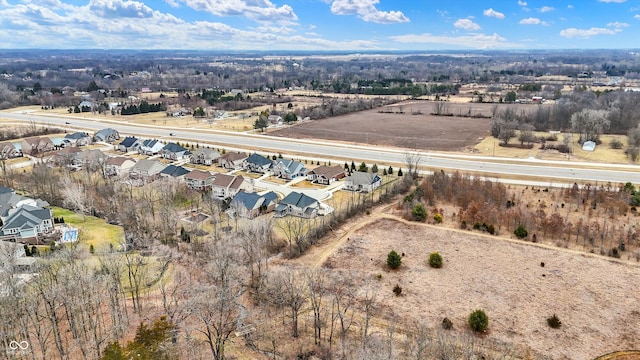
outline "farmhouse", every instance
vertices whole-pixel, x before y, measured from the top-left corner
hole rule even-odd
[[[307,180],[317,184],[328,185],[345,177],[345,169],[341,166],[326,166],[322,165],[324,166],[319,166],[312,170],[307,173]]]
[[[370,192],[381,186],[382,180],[380,176],[376,174],[367,172],[353,172],[350,176],[346,177],[344,189],[353,191],[362,192]]]

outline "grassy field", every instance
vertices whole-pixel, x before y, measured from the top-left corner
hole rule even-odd
[[[124,232],[121,226],[107,224],[105,220],[90,216],[84,216],[63,208],[56,207],[52,207],[53,217],[64,217],[65,224],[79,229],[79,245],[84,246],[88,249],[91,244],[96,250],[108,248],[111,243],[116,249],[124,240]]]

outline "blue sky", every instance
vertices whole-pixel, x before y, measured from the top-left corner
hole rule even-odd
[[[640,0],[485,0],[178,0],[0,0],[0,48],[90,49],[178,49],[201,50],[410,50],[515,49],[638,48],[640,31]]]

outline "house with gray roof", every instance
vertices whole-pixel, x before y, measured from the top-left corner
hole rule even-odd
[[[142,140],[139,139],[135,137],[126,137],[117,145],[116,149],[119,151],[126,152],[137,151],[141,144],[142,144]]]
[[[382,182],[381,178],[378,174],[366,172],[361,172],[357,171],[348,176],[345,179],[345,184],[344,189],[359,192],[371,192],[380,186]]]
[[[289,215],[305,218],[312,218],[316,217],[321,209],[321,206],[319,201],[302,193],[292,192],[282,199],[276,207],[275,212],[277,217],[283,217]]]
[[[262,173],[266,173],[272,168],[273,164],[272,160],[256,153],[253,153],[242,162],[242,168],[247,171],[250,172]]]
[[[35,207],[45,207],[49,205],[49,203],[43,200],[39,199],[35,199],[16,194],[13,190],[2,186],[0,193],[0,219],[4,220],[16,209],[24,205],[27,205]]]
[[[93,139],[97,142],[104,142],[111,143],[115,141],[120,139],[120,136],[118,131],[114,129],[110,128],[106,128],[100,130],[95,133]]]
[[[328,185],[345,177],[345,171],[343,167],[338,165],[334,166],[326,166],[322,165],[324,166],[319,166],[312,170],[307,173],[307,180],[311,182],[324,185]]]
[[[239,191],[244,190],[249,188],[248,184],[246,184],[245,180],[241,175],[236,175],[216,174],[211,184],[212,196],[216,198],[221,199],[231,198],[235,196]]]
[[[184,147],[179,145],[175,143],[168,143],[158,152],[163,158],[173,160],[175,161],[184,159],[189,157],[190,151]]]
[[[219,166],[227,169],[234,170],[243,169],[243,161],[249,156],[245,153],[235,152],[229,152],[219,157],[218,162]]]
[[[249,192],[239,191],[234,197],[230,204],[230,208],[235,216],[252,219],[260,215],[274,210],[277,202],[277,195],[271,191],[263,195],[260,195],[254,192]]]
[[[50,209],[37,207],[28,205],[23,205],[16,209],[3,221],[3,225],[0,229],[0,236],[11,236],[17,241],[31,242],[39,243],[38,238],[42,235],[51,231],[54,229],[52,212]]]
[[[160,176],[163,177],[177,179],[182,179],[185,175],[190,173],[190,171],[185,168],[181,166],[172,165],[168,165],[167,167],[160,172]]]
[[[102,168],[108,156],[99,149],[90,149],[76,153],[72,164],[80,167],[96,169],[98,168]]]
[[[192,164],[211,165],[215,163],[221,156],[219,152],[213,149],[209,148],[199,148],[189,155],[189,159]]]
[[[64,166],[71,165],[74,161],[76,155],[82,151],[76,147],[65,147],[61,149],[56,151],[52,155],[47,158],[47,163],[56,166]]]
[[[66,134],[64,138],[65,142],[72,146],[85,146],[90,144],[92,140],[92,139],[87,133],[83,132],[75,132],[70,134]]]
[[[149,156],[158,154],[162,149],[165,146],[160,141],[153,139],[148,139],[143,141],[140,145],[137,151],[141,154],[147,155]]]
[[[160,177],[160,173],[166,166],[160,162],[156,160],[148,159],[142,159],[137,162],[131,169],[129,173],[129,177],[135,180],[140,180],[145,183],[149,183],[155,180]]]
[[[303,177],[307,175],[308,169],[301,163],[297,161],[286,159],[277,159],[273,167],[273,175],[285,179],[291,180],[298,177],[302,176]]]

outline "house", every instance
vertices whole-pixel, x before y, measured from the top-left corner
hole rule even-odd
[[[217,151],[209,148],[199,148],[189,155],[190,161],[192,164],[211,165],[219,159],[221,154]]]
[[[83,100],[78,106],[81,110],[82,111],[84,111],[84,108],[88,108],[91,111],[98,107],[97,106],[94,102],[92,102],[87,100]]]
[[[93,139],[97,142],[104,142],[111,143],[115,141],[120,139],[120,136],[117,130],[110,128],[106,128],[100,130],[95,133]]]
[[[145,183],[151,182],[160,177],[160,173],[166,166],[160,162],[156,160],[148,159],[142,159],[137,162],[131,169],[129,173],[130,178],[137,180],[141,180]]]
[[[21,154],[15,146],[10,142],[0,142],[0,159],[9,159],[22,156],[21,155]]]
[[[85,146],[90,144],[91,142],[91,138],[87,133],[81,132],[75,132],[70,134],[66,134],[64,138],[65,142],[72,146]]]
[[[218,159],[218,163],[220,167],[227,169],[235,170],[237,169],[241,169],[243,165],[243,161],[248,157],[245,153],[234,152],[230,152],[223,155]]]
[[[159,152],[162,157],[166,159],[175,160],[173,161],[181,160],[188,157],[191,154],[189,150],[175,143],[167,143]]]
[[[16,194],[14,190],[4,187],[0,187],[0,220],[4,221],[14,210],[24,205],[28,205],[36,207],[43,207],[50,206],[48,202],[38,199],[34,199],[20,195]]]
[[[275,164],[273,168],[273,174],[278,177],[286,179],[291,180],[300,176],[306,176],[309,170],[301,163],[297,161],[284,159],[278,159]]]
[[[108,156],[98,149],[89,149],[91,150],[86,150],[76,153],[73,161],[73,165],[84,167],[94,168],[92,169],[102,168],[104,163]]]
[[[50,209],[27,205],[23,205],[13,211],[3,222],[3,226],[0,229],[0,236],[12,236],[16,241],[32,242],[39,243],[38,239],[40,235],[51,231],[54,229],[52,211]]]
[[[22,141],[21,147],[23,154],[28,155],[34,155],[54,150],[54,145],[50,138],[46,137],[30,137],[32,138],[27,138]]]
[[[281,217],[288,215],[291,215],[304,218],[315,218],[320,210],[320,202],[317,200],[308,196],[303,193],[291,192],[284,198],[283,198],[275,208],[276,216]]]
[[[249,192],[239,191],[234,197],[230,204],[230,208],[236,216],[252,219],[264,213],[269,212],[274,210],[277,202],[277,195],[272,191],[260,196],[254,192]]]
[[[192,170],[190,173],[185,175],[184,177],[187,187],[199,191],[207,191],[211,189],[211,185],[214,179],[214,175],[207,171],[199,170]]]
[[[126,152],[137,151],[142,142],[141,140],[135,137],[125,137],[117,146],[117,150],[119,151]]]
[[[382,180],[380,176],[374,173],[355,171],[350,176],[346,177],[344,189],[353,191],[362,192],[370,192],[381,186]]]
[[[136,163],[136,161],[130,158],[121,156],[116,156],[114,157],[109,157],[105,160],[104,167],[104,172],[105,176],[120,176],[128,173],[133,167]]]
[[[345,177],[345,171],[343,167],[338,165],[334,166],[326,166],[322,165],[324,166],[319,166],[312,170],[307,173],[307,180],[311,182],[324,185],[328,185]]]
[[[240,190],[244,190],[248,187],[245,183],[243,176],[236,175],[216,174],[211,184],[212,196],[216,198],[222,199],[231,198],[235,196]]]
[[[182,179],[185,175],[190,173],[190,171],[185,168],[181,166],[172,165],[168,165],[167,167],[160,172],[160,176],[162,177],[178,179]]]
[[[149,156],[158,154],[162,149],[165,146],[160,141],[156,140],[147,139],[142,142],[138,149],[139,154],[149,155]]]
[[[242,168],[247,171],[250,172],[262,173],[266,173],[272,168],[273,164],[272,160],[256,153],[253,153],[242,162]]]
[[[64,147],[56,152],[48,158],[47,162],[55,166],[64,166],[71,165],[74,160],[76,155],[82,151],[76,147]]]

